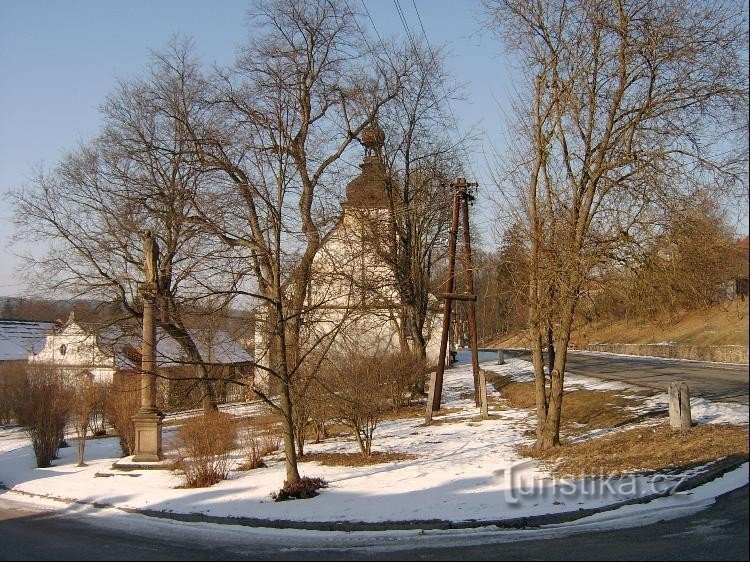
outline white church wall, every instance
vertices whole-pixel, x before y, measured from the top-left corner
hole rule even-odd
[[[38,353],[29,355],[28,361],[32,364],[49,364],[60,368],[68,374],[75,375],[83,373],[89,373],[95,382],[110,383],[115,372],[114,357],[103,353],[99,348],[96,336],[88,333],[75,322],[69,322],[59,333],[48,333],[44,346]]]

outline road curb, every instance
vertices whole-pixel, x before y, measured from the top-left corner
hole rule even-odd
[[[0,482],[0,489],[10,491],[31,497],[50,499],[99,508],[112,508],[123,512],[179,521],[235,525],[258,528],[351,532],[358,531],[427,530],[443,530],[494,527],[501,529],[515,529],[536,528],[547,525],[567,523],[596,514],[614,510],[628,505],[649,503],[653,500],[689,490],[707,483],[740,466],[748,461],[748,455],[732,455],[700,467],[699,472],[681,480],[673,487],[641,497],[631,499],[595,508],[581,508],[577,510],[553,514],[546,514],[496,520],[474,520],[452,521],[439,519],[377,522],[349,521],[324,521],[312,522],[291,520],[225,516],[216,516],[200,513],[184,513],[124,507],[104,502],[96,502],[31,493],[9,488]]]

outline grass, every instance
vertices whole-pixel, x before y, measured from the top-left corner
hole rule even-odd
[[[414,419],[425,417],[425,403],[415,404],[401,407],[396,410],[388,411],[383,417],[384,420],[391,420]]]
[[[564,445],[544,451],[537,451],[530,447],[520,448],[521,455],[539,460],[557,476],[594,476],[603,474],[614,475],[699,465],[731,455],[748,456],[748,430],[746,426],[726,425],[698,425],[687,431],[672,430],[666,422],[655,426],[634,428],[594,439]]]
[[[674,311],[671,318],[612,320],[588,323],[577,322],[572,335],[571,345],[582,346],[588,343],[628,343],[639,344],[658,343],[669,341],[684,345],[708,346],[737,345],[747,346],[750,338],[749,323],[749,301],[735,300],[716,305],[707,309],[687,311]],[[488,344],[488,347],[529,347],[528,330],[522,330],[516,333],[506,335]]]
[[[260,415],[253,415],[238,419],[241,423],[259,430],[267,430],[276,426],[280,426],[282,422],[282,417],[278,414],[262,414]]]
[[[618,391],[578,389],[564,392],[562,411],[562,429],[566,436],[574,435],[597,429],[611,428],[623,425],[637,418],[631,409],[640,405],[640,399],[644,394],[651,395],[649,390],[634,396],[623,396]],[[513,382],[509,376],[503,376],[488,372],[487,379],[506,401],[510,408],[519,409],[536,409],[534,382]]]
[[[677,312],[673,318],[664,318],[649,320],[623,320],[615,322],[603,322],[582,326],[573,333],[573,341],[578,345],[592,342],[609,343],[655,343],[670,341],[678,344],[702,346],[735,345],[748,346],[749,331],[748,314],[748,301],[732,301],[716,305],[708,309]]]
[[[326,453],[308,453],[303,456],[300,462],[317,462],[326,466],[335,466],[358,467],[384,463],[415,459],[417,457],[413,455],[403,453],[383,452],[374,451],[369,457],[365,457],[360,453],[338,453],[334,452]]]

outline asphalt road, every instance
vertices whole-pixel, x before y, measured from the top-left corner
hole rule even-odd
[[[748,486],[722,496],[706,509],[668,521],[655,521],[643,526],[616,530],[578,531],[565,535],[565,530],[495,531],[479,535],[471,532],[457,535],[399,535],[320,533],[306,534],[262,531],[226,525],[186,524],[148,518],[140,515],[75,513],[44,512],[0,497],[0,560],[363,560],[748,560]]]
[[[691,395],[705,398],[710,400],[748,404],[749,382],[748,365],[740,365],[666,359],[573,351],[569,351],[566,371],[573,373],[605,379],[625,382],[666,391],[669,383],[678,380],[687,382]],[[530,360],[530,354],[526,351],[508,351],[506,354]]]

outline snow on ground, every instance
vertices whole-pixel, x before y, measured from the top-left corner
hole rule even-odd
[[[53,467],[37,470],[29,442],[17,428],[0,428],[0,481],[11,490],[40,496],[109,504],[120,507],[227,516],[306,521],[404,521],[434,519],[490,521],[597,507],[665,490],[680,481],[680,475],[659,475],[562,481],[554,479],[532,461],[519,458],[514,448],[532,441],[527,432],[534,427],[528,411],[490,407],[491,419],[481,421],[473,401],[471,366],[461,365],[445,372],[443,407],[458,410],[434,417],[439,423],[424,428],[422,418],[385,421],[375,432],[373,450],[412,454],[414,459],[363,467],[327,467],[314,462],[299,463],[301,475],[323,477],[331,486],[314,499],[274,503],[269,496],[280,488],[284,475],[283,459],[279,453],[267,460],[268,467],[247,472],[234,471],[229,479],[207,489],[181,489],[179,476],[169,471],[114,471],[111,466],[118,458],[119,448],[117,438],[90,439],[86,447],[87,467],[76,467],[76,447],[63,448]],[[748,423],[747,407],[696,400],[694,417],[703,423]],[[530,380],[530,363],[509,358],[504,366],[488,360],[482,367],[520,380]],[[565,381],[569,388],[613,389],[628,394],[629,385],[570,375]],[[340,438],[306,446],[308,452],[358,452],[354,439]],[[165,425],[164,440],[168,444],[177,428]],[[256,405],[238,407],[233,413],[253,411]],[[658,407],[660,396],[648,398]],[[498,394],[488,385],[489,396]]]

